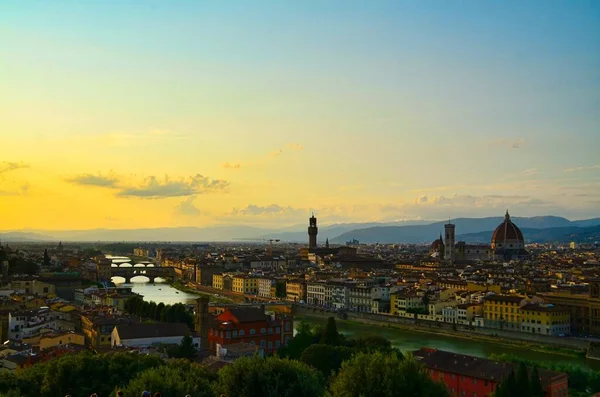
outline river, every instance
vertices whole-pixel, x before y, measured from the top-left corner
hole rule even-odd
[[[147,278],[142,276],[132,278],[131,283],[124,283],[125,279],[121,277],[113,277],[112,281],[119,286],[131,287],[133,292],[142,295],[146,301],[153,301],[157,303],[171,304],[182,303],[194,303],[198,296],[178,290],[172,287],[164,280],[160,278],[156,278],[155,283],[149,283]],[[131,265],[131,259],[127,257],[107,256],[107,258],[111,259],[114,267],[119,266],[130,267],[139,264],[144,264],[147,262],[141,262]],[[149,265],[151,268],[153,265]]]
[[[452,338],[446,336],[427,333],[422,333],[394,328],[379,327],[336,319],[338,330],[345,335],[349,336],[358,335],[378,335],[391,341],[392,345],[404,352],[417,350],[422,347],[427,347],[485,358],[493,354],[507,353],[524,359],[557,362],[568,364],[578,364],[584,367],[600,371],[600,361],[577,358],[507,346],[481,341]],[[131,286],[133,292],[141,294],[146,301],[153,301],[157,303],[171,304],[178,303],[193,303],[198,296],[180,291],[172,287],[159,277],[154,284],[148,282],[145,277],[134,277],[131,284],[124,284],[122,278],[114,276],[113,281],[120,286]],[[327,320],[323,318],[303,317],[303,320],[312,325],[325,325]],[[123,263],[130,262],[130,258],[122,257],[112,257],[114,263]],[[300,322],[295,320],[296,325]]]
[[[589,369],[600,370],[600,361],[566,356],[491,343],[483,341],[462,339],[427,333],[414,332],[414,331],[363,324],[336,319],[337,328],[339,332],[349,337],[357,335],[377,335],[389,340],[393,346],[404,352],[417,350],[422,347],[434,348],[451,352],[485,358],[493,354],[510,354],[523,359],[532,360],[558,362],[566,364],[577,364]],[[324,326],[328,319],[313,317],[302,317],[302,320],[312,326],[320,325]],[[296,327],[301,320],[296,320]]]

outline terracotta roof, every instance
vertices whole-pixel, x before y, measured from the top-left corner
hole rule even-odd
[[[152,338],[182,336],[186,336],[190,335],[190,331],[187,325],[183,323],[147,323],[144,324],[117,325],[116,327],[120,339],[125,340],[129,339]]]
[[[467,376],[474,378],[499,382],[510,373],[511,369],[517,372],[517,366],[510,363],[498,362],[491,360],[434,349],[422,348],[413,352],[414,357],[420,362],[430,369]],[[538,368],[541,382],[545,389],[551,380],[566,377],[566,374]]]
[[[251,307],[238,307],[236,308],[229,308],[230,313],[241,323],[248,322],[254,322],[265,321],[267,317],[263,309],[259,308]]]
[[[510,220],[510,217],[507,210],[504,221],[497,227],[493,233],[492,238],[492,244],[497,243],[504,243],[509,240],[517,240],[523,242],[524,240],[523,235],[519,228]]]

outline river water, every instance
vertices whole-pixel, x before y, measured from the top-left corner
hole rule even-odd
[[[493,354],[507,353],[524,359],[557,362],[568,364],[578,364],[584,367],[600,371],[600,361],[588,360],[518,348],[510,347],[482,341],[452,338],[442,335],[423,333],[393,328],[389,328],[356,323],[336,319],[338,330],[346,336],[363,335],[377,335],[390,340],[393,346],[404,352],[413,351],[423,347],[427,347],[485,358]],[[180,291],[172,287],[159,277],[154,284],[148,282],[145,277],[134,277],[131,284],[124,284],[124,278],[114,277],[112,281],[121,286],[131,286],[133,292],[141,294],[146,301],[153,301],[157,303],[171,304],[180,303],[193,303],[198,296]],[[303,320],[312,326],[325,324],[327,320],[323,318],[304,317]],[[123,263],[130,262],[129,258],[123,257],[113,257],[113,263]],[[298,326],[299,320],[296,320],[294,325]]]
[[[336,324],[339,332],[349,337],[357,335],[377,335],[389,340],[393,346],[404,352],[415,351],[422,347],[426,347],[479,357],[486,358],[493,354],[510,354],[523,359],[532,360],[558,362],[566,364],[574,364],[600,371],[600,361],[566,356],[501,345],[482,341],[453,338],[441,335],[417,332],[395,328],[389,328],[357,323],[336,319]],[[328,319],[312,317],[303,317],[302,320],[312,326],[320,325],[324,327]],[[296,327],[301,320],[296,320]]]

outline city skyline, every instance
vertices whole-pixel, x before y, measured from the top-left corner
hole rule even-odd
[[[2,116],[0,120],[0,230],[39,229],[66,230],[104,228],[112,229],[240,224],[268,227],[303,224],[313,211],[327,223],[411,220],[439,220],[462,217],[502,216],[507,208],[516,217],[555,215],[574,220],[597,217],[600,212],[599,126],[600,82],[600,5],[593,2],[463,2],[459,6],[442,1],[357,3],[336,2],[199,4],[195,2],[121,2],[48,4],[34,1],[0,3],[0,18],[7,57],[0,70]]]

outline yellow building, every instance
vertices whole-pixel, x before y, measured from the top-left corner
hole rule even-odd
[[[531,303],[525,305],[520,308],[521,328],[522,332],[556,336],[570,334],[570,312],[567,308],[555,306],[552,304],[539,304]]]
[[[223,290],[223,279],[224,275],[221,273],[216,273],[214,274],[213,275],[212,282],[212,286],[214,289]]]
[[[23,291],[27,294],[31,294],[37,296],[46,296],[55,294],[55,286],[51,284],[39,280],[31,279],[23,279],[21,280],[12,280],[10,284],[10,289],[19,291]]]
[[[71,332],[64,333],[55,333],[46,335],[40,338],[39,344],[40,350],[44,350],[52,347],[72,344],[76,345],[85,346],[85,338],[83,334]]]
[[[233,276],[232,283],[232,291],[237,293],[250,294],[258,294],[258,278],[244,275],[237,275]]]
[[[513,330],[520,330],[521,328],[520,313],[519,308],[529,302],[524,296],[510,295],[491,295],[484,298],[483,310],[485,327]]]
[[[293,301],[295,302],[306,301],[307,289],[306,282],[299,280],[294,281],[288,281],[286,284],[286,294],[287,300]]]
[[[549,303],[566,308],[570,311],[571,325],[571,333],[579,335],[600,335],[600,282],[590,282],[590,292],[587,294],[581,294],[566,292],[557,292],[543,293],[537,294],[544,299],[544,302]]]
[[[97,316],[82,314],[80,318],[81,320],[81,330],[85,336],[86,344],[94,350],[101,351],[110,349],[111,345],[111,335],[113,330],[116,325],[133,323],[131,319],[114,316],[101,315]]]

